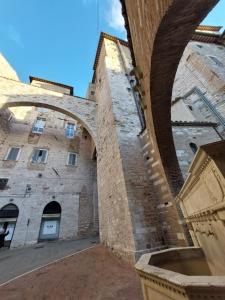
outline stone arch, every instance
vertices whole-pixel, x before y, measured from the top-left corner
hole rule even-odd
[[[146,126],[151,137],[151,145],[154,156],[154,161],[158,166],[159,171],[168,184],[173,195],[177,194],[183,184],[183,180],[176,155],[172,134],[171,121],[171,100],[173,83],[178,65],[183,52],[195,29],[213,7],[217,4],[219,0],[192,0],[188,1],[184,0],[154,0],[138,1],[120,0],[122,4],[122,10],[125,20],[125,26],[127,30],[127,35],[130,46],[133,63],[136,68],[135,73],[139,80],[140,90],[142,95],[143,105],[145,108]]]
[[[74,96],[66,95],[45,89],[26,84],[8,79],[1,77],[0,80],[0,108],[5,109],[10,107],[23,106],[30,106],[41,107],[51,109],[57,111],[77,120],[81,123],[88,132],[96,145],[96,130],[95,117],[97,106],[96,102],[86,99]]]
[[[187,245],[187,240],[188,234],[186,226],[181,224],[180,220],[181,214],[174,201],[174,197],[180,190],[183,184],[183,180],[179,166],[174,145],[171,124],[171,100],[173,84],[178,65],[183,52],[195,29],[217,2],[219,0],[153,0],[137,1],[121,0],[125,22],[128,33],[127,35],[131,50],[131,54],[134,67],[133,71],[138,79],[138,83],[137,88],[141,96],[142,108],[143,106],[146,122],[146,127],[141,134],[141,138],[148,141],[148,149],[151,154],[151,161],[148,168],[149,173],[152,174],[150,182],[155,188],[154,199],[158,206],[156,212],[162,223],[162,229],[166,227],[166,244],[171,245],[178,245],[182,246]],[[169,201],[170,205],[164,211],[165,204]]]
[[[171,101],[173,84],[180,59],[187,44],[190,40],[195,29],[219,0],[193,0],[189,1],[181,0],[173,0],[167,9],[159,24],[155,37],[152,50],[150,73],[150,97],[151,105],[147,107],[150,110],[156,143],[162,163],[163,169],[172,192],[175,196],[178,193],[183,183],[183,179],[181,173],[177,158],[173,139],[171,121]]]

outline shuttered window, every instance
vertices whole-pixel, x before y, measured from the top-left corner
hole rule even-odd
[[[47,157],[48,151],[44,149],[37,149],[35,150],[34,150],[31,161],[33,163],[41,164],[42,163],[46,163],[47,159]]]
[[[11,147],[8,152],[6,158],[6,160],[10,160],[14,161],[18,160],[19,155],[20,151],[20,148],[18,147]]]
[[[75,153],[69,152],[68,155],[67,165],[74,166],[76,166],[77,160],[77,154]]]

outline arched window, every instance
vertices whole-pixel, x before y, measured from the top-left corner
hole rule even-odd
[[[189,143],[189,145],[194,154],[197,152],[198,148],[198,146],[194,143],[190,142],[192,143]]]
[[[45,206],[43,213],[44,214],[61,214],[61,207],[59,203],[55,201],[53,201],[49,203]]]
[[[14,204],[10,204],[12,203],[5,205],[0,211],[0,218],[17,218],[19,213],[19,211],[18,207]]]

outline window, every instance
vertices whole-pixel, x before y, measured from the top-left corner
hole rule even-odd
[[[67,123],[66,130],[66,134],[65,134],[67,138],[73,138],[74,136],[75,128],[75,124],[71,123]]]
[[[8,151],[8,152],[6,156],[5,160],[8,160],[17,161],[19,157],[20,151],[21,150],[20,147],[11,147]]]
[[[46,119],[42,118],[37,118],[37,119],[32,129],[32,132],[35,133],[42,134],[45,126]]]
[[[197,152],[198,148],[198,146],[194,143],[189,143],[189,145],[194,154]]]
[[[68,154],[67,165],[72,166],[76,166],[77,162],[77,154],[75,153],[69,152]]]
[[[210,59],[218,66],[223,67],[223,65],[221,61],[216,57],[212,56],[209,56]]]
[[[0,178],[0,190],[4,190],[6,187],[8,182],[8,178]]]
[[[38,149],[34,150],[31,160],[32,163],[41,164],[46,163],[47,159],[47,157],[48,151],[44,149]]]

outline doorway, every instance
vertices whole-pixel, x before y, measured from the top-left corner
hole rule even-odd
[[[13,237],[19,212],[19,211],[18,207],[14,204],[9,204],[5,206],[0,210],[0,230],[4,230],[5,232],[9,232],[9,233],[5,238],[4,247],[5,247],[9,248],[12,241]]]
[[[60,219],[61,215],[61,207],[59,203],[55,201],[52,201],[46,205],[43,211],[43,213],[41,223],[39,237],[39,241],[50,240],[55,240],[59,238]]]

